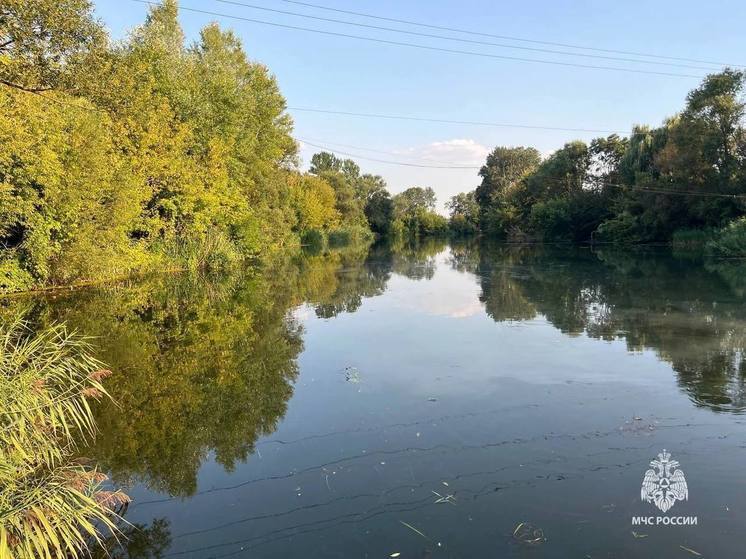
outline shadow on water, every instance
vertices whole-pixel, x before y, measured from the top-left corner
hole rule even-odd
[[[659,422],[617,429],[632,400],[638,408],[657,409],[653,393],[649,403],[636,401],[647,387],[632,393],[601,377],[593,388],[527,380],[576,351],[594,367],[611,369],[620,358],[611,348],[621,343],[633,355],[652,354],[655,360],[629,362],[643,368],[629,383],[672,370],[680,400],[670,392],[660,395],[687,426],[695,409],[726,420],[746,411],[746,264],[708,262],[660,249],[631,251],[545,246],[519,246],[434,240],[280,258],[231,276],[176,275],[76,291],[6,301],[0,311],[6,317],[22,315],[34,326],[60,321],[93,338],[100,357],[116,372],[106,384],[117,405],[101,402],[95,410],[101,434],[84,452],[135,495],[128,543],[109,542],[114,558],[206,557],[243,554],[260,544],[280,557],[298,556],[306,545],[319,546],[317,556],[341,556],[377,546],[375,554],[399,552],[387,543],[411,537],[410,551],[436,556],[443,551],[430,530],[458,530],[450,513],[469,517],[460,534],[450,533],[451,546],[466,555],[491,551],[522,555],[510,538],[514,511],[541,517],[545,512],[530,504],[539,490],[554,515],[553,502],[575,505],[577,518],[598,516],[578,489],[597,473],[645,463],[651,451],[611,437],[657,433]],[[609,551],[607,524],[585,542],[556,536],[568,527],[545,519],[544,532],[554,535],[555,554]],[[466,292],[479,313],[423,314],[422,310]],[[563,482],[576,491],[538,489],[540,484]],[[516,381],[489,371],[505,362]],[[308,541],[331,528],[337,536]],[[505,526],[499,534],[481,515]],[[438,481],[446,478],[463,486],[459,490]],[[633,453],[599,458],[624,448]],[[717,432],[706,431],[703,440],[715,439]],[[647,556],[643,552],[627,549],[630,556]],[[243,502],[248,487],[257,494]],[[435,502],[439,514],[426,513]],[[281,438],[267,439],[280,428]],[[313,497],[311,505],[295,503]]]

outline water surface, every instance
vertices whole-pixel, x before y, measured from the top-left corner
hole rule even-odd
[[[282,259],[231,277],[168,276],[48,297],[6,302],[5,314],[23,314],[36,325],[62,320],[94,337],[101,357],[116,372],[107,386],[118,404],[101,404],[96,411],[102,433],[86,452],[134,498],[125,518],[136,526],[127,549],[115,549],[115,557],[247,558],[342,557],[511,557],[562,558],[741,557],[746,515],[746,429],[745,425],[746,266],[736,263],[711,263],[661,250],[628,252],[562,248],[430,243],[415,247],[380,247]],[[648,463],[666,448],[680,464],[688,482],[689,500],[677,502],[667,516],[697,516],[698,526],[632,526],[632,516],[662,515],[651,503],[641,502],[640,488]]]

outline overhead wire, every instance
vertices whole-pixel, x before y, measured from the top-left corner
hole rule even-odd
[[[475,126],[498,127],[570,132],[612,134],[627,134],[621,130],[603,129],[579,128],[533,125],[524,124],[491,122],[464,120],[458,120],[400,115],[392,115],[388,114],[356,112],[293,106],[288,106],[286,110],[296,111],[338,115],[371,118],[437,123]]]
[[[431,24],[410,20],[376,15],[368,13],[329,7],[318,4],[296,0],[279,0],[286,3],[339,13],[373,19],[427,28],[499,39],[508,40],[583,50],[647,57],[654,58],[723,66],[746,68],[746,65],[711,61],[706,60],[641,52],[579,45],[560,42],[532,39],[514,36],[481,32],[474,30]]]
[[[605,66],[539,59],[526,58],[488,53],[446,48],[407,42],[390,40],[351,34],[267,21],[183,6],[179,6],[179,10],[253,23],[279,28],[294,30],[329,36],[352,39],[380,44],[405,47],[438,52],[484,58],[569,67],[575,67],[579,68],[663,76],[702,79],[702,75],[687,74],[630,68]],[[139,3],[154,6],[162,6],[163,4],[147,0],[130,0]]]
[[[636,59],[613,56],[564,51],[560,51],[553,49],[505,44],[479,40],[475,40],[413,31],[336,19],[265,7],[234,0],[212,0],[223,4],[243,7],[268,12],[345,25],[428,38],[494,47],[579,57],[628,62],[713,71],[712,67],[697,66],[689,64]]]
[[[708,197],[723,198],[735,200],[746,200],[746,194],[733,194],[702,191],[704,192],[697,192],[689,190],[674,190],[677,185],[667,185],[658,187],[654,186],[649,187],[603,181],[596,183],[599,186],[606,186],[623,190],[628,190],[644,192],[663,195],[679,195],[699,197]],[[441,169],[455,169],[474,170],[481,169],[483,166],[467,166],[457,167],[417,165],[394,161],[373,159],[346,152],[336,150],[323,145],[309,142],[299,138],[299,140],[307,144],[334,154],[343,155],[359,159],[379,162],[388,164]],[[560,179],[554,179],[544,178],[541,182],[552,182],[556,184],[566,184],[568,180]]]

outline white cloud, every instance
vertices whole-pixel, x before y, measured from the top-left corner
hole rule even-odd
[[[441,164],[470,165],[478,166],[484,163],[485,158],[489,152],[489,148],[479,143],[472,139],[462,138],[456,138],[445,140],[432,142],[423,146],[409,148],[401,151],[401,154],[412,157]]]

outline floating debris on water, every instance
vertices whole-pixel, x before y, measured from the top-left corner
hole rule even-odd
[[[515,527],[513,534],[513,538],[522,543],[530,545],[537,545],[547,541],[542,529],[538,528],[527,522],[521,522]]]
[[[361,383],[361,378],[359,370],[356,367],[350,366],[344,368],[345,380],[348,382],[355,384]]]
[[[657,422],[652,423],[644,422],[642,417],[638,416],[634,416],[629,420],[625,421],[619,428],[622,433],[637,434],[645,434],[656,430],[657,426]]]
[[[431,492],[439,498],[433,503],[435,504],[446,503],[450,503],[455,505],[455,494],[449,494],[444,496],[433,490]]]
[[[400,520],[399,522],[403,525],[416,533],[422,537],[428,540],[431,539],[422,532],[413,526],[405,522]]]

